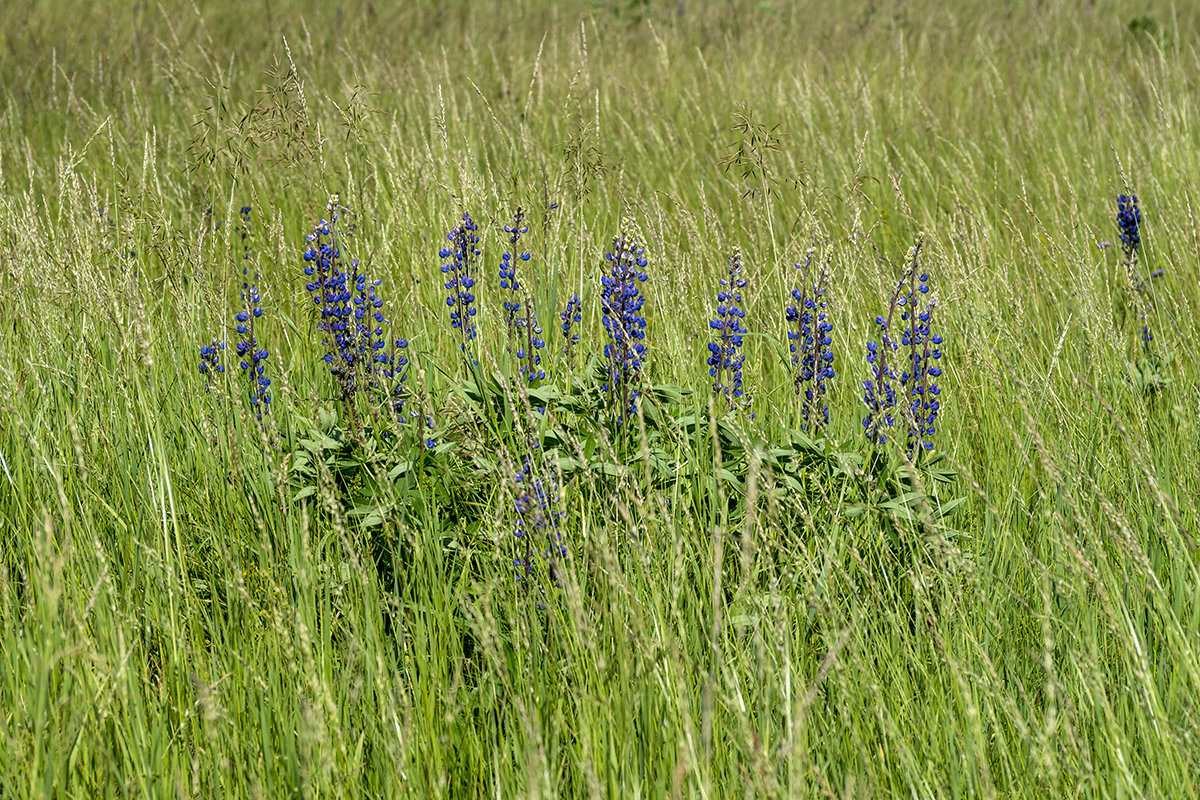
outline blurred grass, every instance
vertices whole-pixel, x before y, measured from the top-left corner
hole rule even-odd
[[[1200,15],[1164,4],[810,3],[451,4],[141,3],[116,10],[73,1],[8,3],[0,12],[0,428],[0,772],[7,797],[344,796],[1188,797],[1199,780],[1200,602],[1196,554],[1200,400],[1197,390],[1197,39]],[[881,520],[845,518],[837,498],[806,511],[805,531],[790,531],[767,500],[741,527],[724,529],[628,485],[615,497],[573,494],[567,521],[577,576],[543,613],[512,587],[508,503],[497,485],[475,529],[429,514],[416,526],[394,516],[372,530],[290,501],[286,459],[237,408],[204,393],[195,365],[198,345],[229,331],[243,260],[233,225],[240,205],[254,206],[253,268],[262,274],[280,442],[293,443],[325,391],[299,269],[300,243],[332,191],[356,211],[356,253],[378,274],[436,398],[449,398],[455,352],[444,326],[436,251],[461,209],[484,221],[487,262],[503,249],[498,227],[514,205],[530,207],[543,322],[577,288],[585,300],[584,347],[598,347],[598,258],[626,212],[647,240],[651,376],[704,391],[704,324],[728,250],[743,247],[749,281],[747,382],[764,435],[779,436],[792,422],[791,380],[777,352],[792,264],[814,242],[833,257],[834,438],[858,448],[863,345],[896,272],[875,259],[866,234],[895,262],[922,230],[947,340],[941,440],[971,498],[950,532],[908,526],[920,560],[888,564]],[[1138,343],[1126,278],[1112,251],[1114,196],[1129,186],[1143,200],[1146,271],[1158,268],[1156,336],[1176,354],[1168,390],[1148,400],[1129,376]],[[757,179],[725,167],[737,111],[783,135]],[[481,334],[493,353],[503,350],[485,274]],[[391,564],[371,564],[378,538]]]

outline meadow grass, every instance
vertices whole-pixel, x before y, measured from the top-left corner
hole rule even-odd
[[[96,4],[31,0],[0,8],[0,544],[0,797],[1192,797],[1200,780],[1200,529],[1199,192],[1200,15],[1159,3],[744,3],[216,3]],[[478,292],[481,370],[509,369],[495,271],[514,207],[530,209],[531,290],[553,355],[559,308],[579,292],[582,361],[602,348],[601,258],[626,215],[646,247],[647,381],[681,386],[701,423],[667,455],[702,467],[663,488],[649,478],[654,454],[636,429],[617,456],[634,468],[614,476],[587,464],[563,487],[563,586],[537,597],[514,579],[512,467],[522,456],[472,414],[461,358],[448,327],[437,251],[464,210],[480,223],[484,264]],[[799,424],[782,309],[809,246],[828,259],[837,378],[830,382],[831,447],[862,454],[864,347],[920,233],[946,342],[937,446],[957,475],[942,496],[967,498],[955,513],[865,506],[847,485],[813,473],[797,492],[769,467],[770,448]],[[299,255],[332,192],[353,211],[352,251],[372,272],[414,360],[409,386],[435,419],[444,471],[402,488],[383,480],[379,504],[360,514],[328,471],[297,500],[298,445],[337,410]],[[740,484],[727,482],[705,363],[717,281],[737,246],[745,264],[745,383],[755,417],[734,416],[748,444]],[[243,267],[259,275],[274,400],[265,427],[250,413],[231,349]],[[1141,271],[1160,270],[1150,315],[1167,385],[1138,378],[1139,300],[1115,246],[1115,196],[1136,191],[1144,213]],[[197,352],[214,337],[230,340],[229,370],[206,392]],[[242,205],[253,209],[249,252],[235,229]],[[523,393],[511,386],[508,413],[522,421]],[[549,381],[568,382],[557,359]]]

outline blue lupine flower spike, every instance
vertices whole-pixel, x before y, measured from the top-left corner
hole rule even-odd
[[[440,268],[445,277],[444,287],[448,293],[446,301],[449,308],[451,327],[458,333],[460,351],[467,355],[469,343],[476,338],[476,328],[474,320],[477,312],[473,290],[476,281],[480,256],[478,229],[468,214],[464,212],[461,224],[451,229],[447,236],[450,245],[439,251],[439,256],[446,261]]]
[[[742,346],[746,330],[742,321],[745,316],[741,291],[748,284],[742,274],[743,267],[740,249],[736,249],[728,261],[728,276],[720,279],[715,316],[708,322],[716,340],[708,344],[709,355],[707,360],[714,393],[725,400],[727,408],[731,410],[749,401],[744,395],[742,370],[744,361]]]
[[[252,207],[248,206],[242,206],[239,210],[239,224],[235,229],[235,233],[239,234],[243,249],[243,260],[246,261],[250,260],[252,253],[252,248],[250,239]]]
[[[504,253],[499,271],[501,291],[505,293],[503,302],[510,353],[516,358],[519,365],[518,372],[531,383],[544,379],[545,375],[541,361],[541,351],[545,345],[532,301],[524,284],[518,277],[517,262],[529,262],[531,255],[519,247],[521,236],[528,232],[528,226],[524,224],[524,211],[519,208],[515,211],[512,223],[504,226],[509,242],[509,250]]]
[[[940,388],[942,335],[933,331],[932,320],[938,302],[931,294],[928,275],[919,270],[919,256],[923,241],[919,237],[910,254],[910,263],[892,295],[886,317],[877,316],[875,322],[880,331],[880,340],[868,342],[866,358],[870,371],[868,380],[863,383],[863,398],[868,410],[863,422],[865,435],[875,444],[885,444],[896,426],[904,429],[907,455],[914,457],[921,450],[933,450],[932,440],[940,412]]]
[[[1148,322],[1148,317],[1151,306],[1150,290],[1136,269],[1140,253],[1141,239],[1140,235],[1141,213],[1137,195],[1118,195],[1116,222],[1125,259],[1125,264],[1131,286],[1138,297],[1138,311],[1141,323],[1139,334],[1144,352],[1148,356],[1152,354],[1154,337]],[[1160,269],[1151,276],[1156,277],[1161,273]]]
[[[521,284],[517,274],[517,261],[528,261],[530,256],[519,248],[521,236],[528,231],[528,226],[524,224],[524,212],[519,207],[514,214],[512,223],[504,225],[504,231],[508,238],[509,248],[503,255],[499,269],[500,287],[502,292],[504,315],[507,331],[511,344],[518,315],[521,309],[520,294]]]
[[[1135,195],[1130,196],[1122,194],[1117,197],[1117,214],[1116,221],[1123,250],[1127,259],[1131,264],[1138,255],[1141,241],[1140,232],[1141,214],[1137,196]]]
[[[406,424],[408,420],[406,411],[407,399],[405,388],[408,375],[409,359],[407,355],[408,340],[402,337],[396,337],[393,332],[390,351],[388,356],[386,377],[391,380],[390,398],[392,411],[397,420],[401,424]]]
[[[574,327],[576,323],[581,322],[581,304],[579,296],[576,292],[568,301],[566,307],[559,315],[561,322],[561,331],[565,342],[563,352],[567,359],[568,369],[574,368],[575,347],[579,341],[579,335],[578,328]]]
[[[605,258],[611,266],[608,274],[602,276],[601,304],[604,324],[609,340],[604,349],[604,354],[607,361],[607,376],[602,388],[616,409],[617,419],[624,419],[635,410],[635,403],[639,393],[637,389],[646,349],[645,344],[646,319],[641,313],[645,300],[638,287],[647,280],[645,251],[635,238],[631,220],[625,219]]]
[[[832,326],[827,317],[827,304],[828,270],[823,263],[815,280],[812,279],[813,250],[809,250],[803,265],[798,263],[794,266],[802,272],[800,287],[791,289],[792,304],[786,308],[787,331],[795,391],[801,399],[801,431],[823,432],[829,424],[829,411],[826,399],[827,381],[835,376],[831,334]]]
[[[199,371],[205,378],[206,388],[210,389],[216,374],[225,373],[225,368],[221,354],[226,348],[226,341],[214,339],[209,343],[200,347]]]
[[[265,411],[269,411],[271,399],[269,388],[272,381],[265,375],[265,363],[269,356],[268,350],[260,346],[256,333],[256,323],[263,315],[260,296],[256,285],[244,284],[244,309],[236,314],[237,330],[239,337],[236,347],[236,353],[240,359],[239,366],[249,384],[249,399],[260,421]]]
[[[562,512],[557,485],[553,475],[543,478],[534,472],[531,461],[527,458],[521,471],[513,476],[516,522],[513,533],[519,542],[519,556],[514,559],[518,580],[528,581],[540,572],[551,585],[561,586],[561,571],[559,563],[567,554],[561,531]]]

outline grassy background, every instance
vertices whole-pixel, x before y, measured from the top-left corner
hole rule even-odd
[[[19,0],[0,9],[0,434],[0,794],[16,797],[319,796],[1188,797],[1200,778],[1200,590],[1195,499],[1200,492],[1198,90],[1200,16],[1162,3],[543,3],[180,3],[136,3],[119,11],[79,1]],[[738,244],[749,265],[747,379],[762,436],[782,436],[797,412],[780,346],[791,265],[813,244],[831,256],[837,365],[831,437],[865,452],[861,437],[862,347],[898,273],[870,248],[896,263],[922,230],[947,342],[940,444],[952,458],[967,505],[949,524],[908,526],[915,559],[889,564],[879,542],[891,520],[846,517],[844,497],[805,507],[798,532],[766,497],[737,525],[710,524],[629,484],[601,497],[586,484],[567,494],[572,580],[543,612],[512,585],[512,519],[501,476],[479,478],[467,519],[392,515],[369,531],[326,505],[290,502],[288,446],[330,393],[300,276],[299,251],[331,191],[356,210],[355,250],[377,275],[445,418],[453,419],[454,342],[446,333],[437,251],[455,215],[469,209],[484,227],[483,344],[503,350],[492,276],[510,208],[527,206],[544,324],[572,290],[584,297],[584,349],[599,348],[598,259],[626,213],[647,242],[650,376],[704,391],[705,322],[727,253]],[[231,332],[244,250],[232,227],[242,204],[254,207],[253,255],[267,314],[279,449],[241,411],[231,378],[208,395],[196,370],[198,345]],[[1173,356],[1167,390],[1149,399],[1131,378],[1139,325],[1114,247],[1114,196],[1129,187],[1143,200],[1146,271],[1160,268],[1152,326]],[[738,141],[736,112],[779,135],[750,177],[721,163]],[[910,586],[903,608],[892,580]]]

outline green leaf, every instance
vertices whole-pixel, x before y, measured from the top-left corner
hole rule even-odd
[[[935,517],[939,519],[945,518],[955,513],[966,501],[968,497],[964,496],[953,499],[940,505],[935,513]]]
[[[804,432],[800,431],[790,431],[789,436],[791,440],[792,449],[797,452],[816,454],[823,454],[824,449],[813,439]]]
[[[947,468],[937,468],[935,469],[927,470],[926,473],[935,483],[946,484],[954,482],[957,478],[957,471]]]
[[[663,403],[678,403],[691,394],[691,390],[685,389],[679,386],[671,384],[662,384],[653,386],[649,389],[648,394],[656,400]]]
[[[885,509],[911,508],[911,502],[919,498],[924,497],[924,493],[911,491],[905,492],[888,500],[879,506]]]
[[[292,498],[292,502],[296,502],[313,495],[317,493],[317,487],[313,486],[308,486],[303,488]]]
[[[557,468],[565,478],[573,476],[579,473],[582,469],[582,463],[573,457],[565,455],[557,455]]]
[[[412,467],[412,460],[407,460],[398,463],[393,468],[388,471],[388,478],[391,480],[395,480],[404,474],[410,471]]]
[[[794,476],[785,472],[779,476],[783,483],[793,492],[799,495],[804,493],[804,488],[801,482]]]
[[[718,477],[724,481],[731,484],[741,485],[741,480],[739,476],[733,472],[723,467],[716,470]]]
[[[369,526],[381,524],[384,520],[383,511],[377,504],[366,504],[356,506],[348,512],[348,516],[356,518],[361,518],[363,526]]]
[[[622,477],[628,474],[628,468],[624,465],[614,464],[605,462],[601,462],[596,464],[592,465],[593,469],[600,474],[609,477]]]

